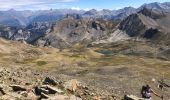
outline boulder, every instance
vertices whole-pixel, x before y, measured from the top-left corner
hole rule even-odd
[[[45,85],[41,86],[41,89],[43,89],[47,90],[49,94],[61,93],[65,93],[63,91],[55,87],[53,87],[48,85]]]
[[[0,96],[0,100],[15,100],[15,98],[9,95],[2,95],[4,96]]]
[[[47,98],[51,97],[46,94],[45,93],[41,93],[39,100],[44,99],[49,99]]]
[[[29,92],[28,95],[28,97],[32,99],[31,100],[37,100],[37,96],[32,92]],[[29,99],[29,100],[30,100],[30,99]]]
[[[5,93],[2,87],[0,87],[0,96],[5,95]]]
[[[55,87],[54,87],[47,85],[42,85],[44,86],[39,86],[38,88],[38,86],[34,88],[34,93],[37,95],[41,95],[42,93],[47,94],[52,94],[61,93],[59,94],[65,93],[63,91]]]
[[[54,95],[56,96],[51,96],[47,99],[52,100],[69,100],[69,97],[64,95]],[[42,98],[42,100],[43,100],[43,99]],[[44,98],[44,100],[45,100],[45,99]]]
[[[37,86],[36,87],[35,86],[33,90],[34,94],[39,95],[41,95],[42,90]]]
[[[77,97],[74,95],[73,95],[69,97],[70,99],[68,100],[83,100],[81,98]]]
[[[0,84],[0,90],[2,94],[7,94],[12,91],[14,90],[10,87],[6,85],[2,84]]]
[[[43,80],[43,84],[44,84],[55,85],[53,86],[57,85],[57,82],[53,79],[49,77],[46,77],[44,81]]]
[[[74,80],[71,80],[67,82],[65,82],[63,86],[64,86],[64,88],[74,92],[77,90],[80,85],[80,81],[79,83],[76,79],[72,79]]]
[[[19,93],[21,96],[19,99],[20,100],[37,100],[38,98],[32,91],[28,92],[29,91],[23,91]]]
[[[143,99],[138,97],[134,95],[125,95],[124,98],[124,100],[143,100]]]
[[[82,99],[73,95],[69,96],[63,95],[54,95],[56,96],[51,96],[47,99],[52,100],[82,100]]]
[[[17,92],[18,91],[24,91],[28,90],[24,87],[19,85],[10,85],[11,88],[12,86],[13,91]]]

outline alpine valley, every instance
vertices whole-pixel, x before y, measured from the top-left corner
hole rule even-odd
[[[156,3],[144,4],[138,8],[128,7],[116,10],[110,10],[106,9],[100,10],[92,9],[87,11],[83,10],[62,9],[39,10],[35,11],[27,10],[19,11],[12,9],[5,11],[0,11],[0,99],[5,100],[74,100],[141,100],[140,90],[143,85],[148,84],[158,93],[163,93],[158,86],[164,84],[165,89],[163,91],[164,100],[169,100],[170,96],[170,14],[170,2],[160,3],[154,2]],[[134,94],[136,97],[124,97],[124,95]],[[159,100],[161,99],[153,95],[153,100]]]

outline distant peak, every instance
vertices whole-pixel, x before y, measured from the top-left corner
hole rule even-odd
[[[92,12],[97,12],[97,10],[95,9],[92,9],[88,11]]]
[[[15,11],[16,11],[16,10],[12,8],[12,9],[7,10],[11,12]]]
[[[165,12],[161,11],[162,10],[157,10],[152,8],[144,7],[141,11],[137,12],[140,13],[146,16],[150,17],[154,19],[159,19],[161,17],[165,16]]]
[[[101,10],[104,11],[110,11],[112,10],[106,9]]]
[[[136,9],[134,7],[128,6],[130,7],[126,7],[123,9]]]
[[[68,14],[64,17],[66,18],[79,19],[83,18],[82,17],[81,15],[77,14]]]
[[[94,15],[98,13],[99,12],[95,9],[92,9],[84,13],[86,15]]]
[[[141,10],[138,12],[143,14],[148,13],[149,13],[153,10],[149,8],[147,8],[146,6]]]

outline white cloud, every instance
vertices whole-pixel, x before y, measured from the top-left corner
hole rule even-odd
[[[83,10],[88,11],[90,10],[90,8],[86,8]]]
[[[0,4],[1,4],[0,9],[1,10],[5,10],[13,8],[16,9],[21,9],[25,7],[25,8],[27,7],[29,9],[34,9],[31,7],[35,7],[39,8],[37,7],[42,8],[40,7],[50,8],[49,5],[53,4],[64,3],[75,2],[79,0],[0,0],[1,3]]]
[[[70,9],[77,10],[81,10],[81,8],[77,7],[73,7]]]
[[[75,7],[71,7],[71,9],[76,10],[80,10],[89,11],[91,9],[89,8],[85,8]]]

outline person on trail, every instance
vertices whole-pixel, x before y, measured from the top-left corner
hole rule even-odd
[[[141,91],[142,97],[143,98],[145,99],[143,100],[152,100],[152,93],[157,96],[161,98],[162,98],[164,97],[159,95],[154,91],[153,91],[149,85],[145,85],[147,86],[143,86]]]

